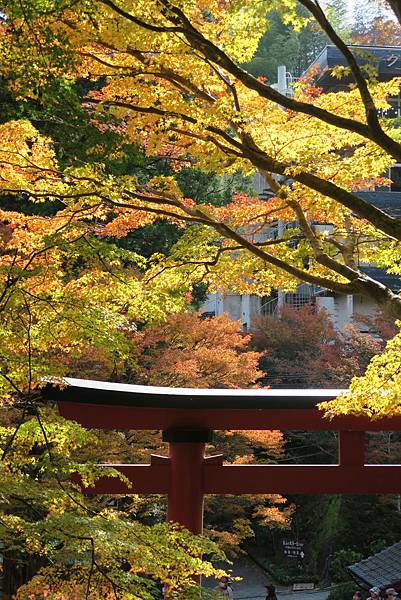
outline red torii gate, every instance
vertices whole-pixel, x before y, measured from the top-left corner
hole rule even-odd
[[[205,494],[257,494],[278,493],[282,494],[339,493],[401,493],[401,465],[366,465],[364,455],[365,431],[401,430],[401,416],[372,421],[365,417],[343,416],[329,420],[316,408],[319,402],[335,398],[342,390],[254,389],[195,389],[154,387],[65,378],[66,387],[48,385],[44,395],[58,403],[60,414],[89,428],[116,429],[159,429],[163,431],[163,440],[169,443],[169,457],[152,455],[150,465],[108,465],[119,469],[133,484],[132,490],[118,479],[105,477],[99,480],[93,489],[94,493],[111,494],[166,494],[168,498],[168,520],[178,522],[196,534],[202,533],[203,513],[203,498]],[[223,465],[223,456],[204,457],[205,444],[212,439],[213,429],[294,430],[331,430],[339,433],[338,465]]]

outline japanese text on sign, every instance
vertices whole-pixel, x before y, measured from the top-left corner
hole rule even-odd
[[[304,558],[304,553],[303,549],[304,547],[304,543],[292,540],[282,540],[283,547],[283,551],[285,555],[289,557],[300,558]]]

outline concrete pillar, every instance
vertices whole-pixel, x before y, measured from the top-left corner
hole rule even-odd
[[[280,93],[285,95],[287,90],[287,83],[286,74],[287,70],[285,65],[279,65],[277,69],[277,89]]]
[[[250,329],[251,322],[250,305],[250,296],[249,294],[245,294],[241,296],[241,304],[242,326],[244,331],[246,331]]]

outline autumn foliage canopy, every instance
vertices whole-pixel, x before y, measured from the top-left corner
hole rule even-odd
[[[350,76],[353,83],[338,93],[323,93],[306,79],[295,86],[291,98],[278,93],[267,80],[255,78],[240,66],[251,59],[269,22],[269,10],[275,8],[286,22],[301,28],[307,18],[298,16],[295,0],[256,3],[252,0],[76,0],[3,0],[0,4],[0,71],[7,108],[0,124],[0,340],[0,388],[3,403],[15,406],[1,433],[4,450],[1,482],[5,500],[1,515],[2,538],[56,563],[71,564],[70,547],[81,560],[73,579],[87,597],[123,590],[124,598],[151,598],[143,573],[190,598],[194,575],[215,573],[201,553],[219,552],[210,541],[195,540],[175,528],[143,529],[129,513],[117,514],[106,504],[87,505],[69,480],[72,472],[80,469],[80,455],[96,443],[90,434],[63,422],[38,404],[44,377],[62,378],[66,373],[137,377],[150,384],[159,372],[165,385],[254,385],[258,378],[257,353],[243,352],[245,341],[223,318],[194,324],[190,317],[168,317],[186,311],[199,282],[211,291],[269,295],[272,289],[294,292],[300,280],[341,294],[365,294],[393,317],[401,318],[401,297],[362,271],[361,263],[371,263],[401,275],[401,221],[358,197],[358,190],[383,182],[383,173],[401,158],[400,128],[386,114],[390,97],[398,94],[400,79],[380,83],[373,69],[364,70],[330,24],[322,8],[311,0],[299,0],[315,23],[343,53],[348,66],[336,76]],[[351,383],[352,394],[327,407],[332,412],[378,415],[400,413],[401,341],[399,333],[369,367],[366,376]],[[178,172],[193,167],[204,173],[214,172],[224,179],[237,172],[245,176],[260,171],[275,195],[267,201],[241,189],[227,202],[194,199],[178,185]],[[157,220],[176,227],[180,235],[169,251],[144,257],[121,242]],[[268,234],[278,220],[289,224],[277,237]],[[47,583],[63,577],[50,566],[45,573]],[[153,169],[154,161],[162,161],[169,169]],[[267,520],[279,509],[265,506]],[[142,161],[142,169],[134,165],[134,155]],[[393,1],[396,16],[401,16],[397,0]]]

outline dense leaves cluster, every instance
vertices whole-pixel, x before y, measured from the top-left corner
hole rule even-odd
[[[43,567],[33,579],[19,590],[17,598],[34,597],[41,591],[51,597],[99,598],[103,597],[131,599],[157,597],[157,582],[161,582],[187,597],[191,597],[194,574],[218,574],[209,563],[202,559],[202,554],[215,555],[217,548],[204,538],[196,538],[183,529],[166,525],[145,526],[135,519],[135,502],[131,502],[126,511],[114,509],[104,500],[86,500],[82,494],[79,486],[71,482],[71,476],[79,472],[86,487],[94,482],[104,471],[92,462],[81,463],[79,458],[89,452],[94,459],[101,446],[96,435],[85,430],[78,425],[57,416],[50,409],[36,410],[34,416],[27,418],[26,411],[21,415],[9,414],[10,425],[0,429],[1,442],[5,450],[2,458],[1,483],[0,526],[6,557],[21,563],[34,561]],[[11,425],[18,415],[19,421],[17,432]],[[108,467],[108,474],[118,476],[118,472]],[[2,418],[7,421],[7,412]]]

